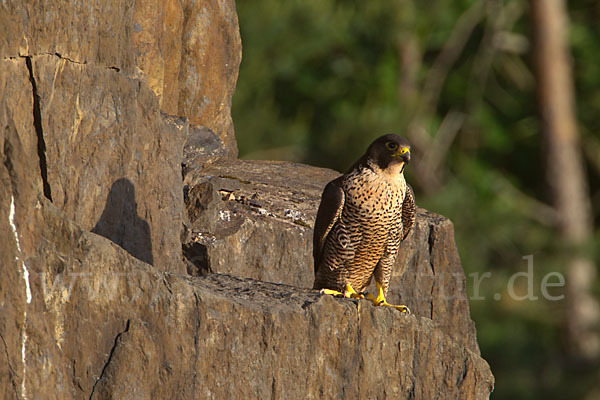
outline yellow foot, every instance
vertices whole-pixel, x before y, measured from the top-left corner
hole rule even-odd
[[[384,303],[380,303],[379,306],[388,306],[400,311],[401,312],[406,313],[409,315],[411,313],[409,308],[407,306],[403,305],[393,305],[386,302],[382,302]]]
[[[344,292],[340,292],[335,290],[329,289],[321,289],[320,292],[322,294],[328,294],[333,296],[340,297],[358,299],[363,299],[364,295],[359,293],[355,291],[349,283],[347,283]]]
[[[376,297],[369,293],[365,293],[365,297],[369,300],[376,306],[386,306],[391,307],[404,313],[410,314],[410,310],[407,306],[403,305],[395,305],[389,304],[386,300],[384,295],[382,286],[376,281],[377,293]]]

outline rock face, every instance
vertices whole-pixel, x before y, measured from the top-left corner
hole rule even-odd
[[[28,57],[32,60],[41,55],[55,56],[59,68],[68,63],[86,72],[89,67],[120,72],[126,77],[139,79],[152,91],[164,112],[187,117],[194,125],[203,125],[217,134],[225,144],[232,155],[238,154],[230,114],[231,101],[241,59],[241,43],[234,0],[161,0],[126,2],[118,0],[93,0],[85,2],[46,1],[42,4],[32,1],[9,0],[3,4],[0,14],[0,53],[5,58]],[[109,107],[113,98],[97,97],[96,101],[104,100]],[[77,105],[68,103],[60,111]],[[78,88],[83,88],[92,82],[84,82]],[[88,105],[80,104],[79,108],[86,110]],[[62,98],[55,96],[55,101],[59,104]],[[87,73],[100,80],[92,71]],[[75,75],[73,85],[79,81]],[[53,79],[46,83],[52,85]]]
[[[311,240],[314,217],[323,185],[338,173],[291,163],[237,161],[230,157],[236,153],[229,108],[241,52],[234,1],[107,2],[5,2],[0,9],[0,268],[0,399],[18,399],[263,398],[488,398],[494,379],[479,352],[464,290],[464,279],[449,220],[420,209],[415,230],[403,248],[396,267],[390,300],[406,302],[415,313],[409,317],[365,303],[320,296],[312,286]]]
[[[69,222],[66,216],[42,198],[30,217],[42,227],[32,237],[39,238],[53,234],[54,242],[47,241],[30,253],[26,263],[31,273],[26,279],[19,269],[12,269],[16,285],[4,292],[4,300],[14,304],[12,318],[3,321],[18,321],[19,325],[2,326],[7,361],[1,365],[5,368],[4,398],[17,398],[22,394],[47,398],[164,398],[174,394],[179,398],[298,398],[434,398],[485,398],[490,392],[491,376],[486,363],[475,353],[457,343],[427,318],[405,317],[390,309],[377,309],[366,303],[334,299],[311,290],[215,274],[197,278],[161,272],[132,257],[116,245]],[[27,278],[34,297],[28,305],[24,282]],[[2,226],[3,231],[12,229],[4,218]],[[17,251],[9,252],[9,256],[21,257]],[[2,197],[2,210],[8,199]]]
[[[261,280],[308,288],[312,286],[313,275],[312,252],[312,227],[321,192],[327,182],[338,174],[333,171],[293,163],[232,160],[222,159],[201,170],[194,170],[186,175],[185,182],[191,188],[185,198],[188,213],[192,227],[192,234],[184,249],[187,258],[195,264],[199,270],[230,274]],[[272,246],[277,242],[281,246]]]
[[[12,79],[11,71],[18,70],[17,82],[10,82],[12,93],[4,92],[5,96],[19,96],[21,102],[33,101],[18,110],[11,106],[7,115],[20,128],[34,128],[28,138],[38,150],[39,170],[45,195],[83,227],[105,236],[122,246],[126,243],[131,254],[160,268],[176,264],[181,254],[179,236],[182,226],[182,200],[180,186],[163,184],[178,180],[181,172],[178,163],[164,161],[180,159],[185,136],[180,127],[172,126],[163,112],[187,118],[194,126],[214,133],[223,144],[223,155],[237,155],[230,113],[231,100],[241,57],[241,46],[234,1],[162,1],[129,3],[120,1],[72,2],[67,5],[61,2],[8,1],[0,11],[0,48],[3,79]]]
[[[204,126],[213,131],[224,143],[230,155],[238,155],[230,111],[232,97],[237,79],[241,55],[241,43],[234,0],[219,1],[215,0],[153,0],[135,2],[132,14],[131,35],[136,73],[156,94],[162,110],[170,114],[186,116],[192,124]]]

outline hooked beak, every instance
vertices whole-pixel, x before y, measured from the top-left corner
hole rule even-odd
[[[393,156],[399,158],[406,163],[409,163],[410,159],[410,149],[407,147],[403,147],[399,149],[397,153],[393,154],[395,155]]]

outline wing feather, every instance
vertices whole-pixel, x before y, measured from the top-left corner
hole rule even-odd
[[[341,176],[327,184],[323,192],[321,200],[316,217],[314,229],[313,244],[314,271],[316,275],[322,256],[324,245],[328,236],[335,224],[339,219],[343,209],[345,197],[344,192],[341,186]]]
[[[416,213],[416,207],[413,189],[410,185],[407,184],[407,191],[403,202],[402,209],[402,215],[403,231],[402,240],[406,239],[406,238],[412,229],[415,223]]]

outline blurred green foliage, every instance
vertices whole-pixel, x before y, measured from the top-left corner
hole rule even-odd
[[[597,366],[569,364],[564,354],[562,333],[564,301],[544,301],[539,289],[546,272],[563,271],[561,244],[548,217],[548,195],[544,177],[543,145],[536,114],[535,79],[531,69],[528,9],[526,0],[489,1],[455,0],[410,1],[388,0],[361,1],[341,0],[237,0],[243,46],[243,58],[232,110],[241,158],[286,159],[345,171],[375,137],[392,132],[404,134],[416,124],[427,141],[435,136],[450,111],[466,116],[444,157],[436,185],[421,182],[413,167],[407,177],[416,189],[418,205],[452,218],[471,296],[474,282],[472,275],[491,271],[491,278],[482,281],[479,294],[486,299],[470,301],[482,354],[490,364],[497,383],[492,398],[501,399],[600,398],[599,371]],[[600,221],[600,28],[600,2],[587,0],[569,1],[571,43],[579,120],[596,222]],[[538,301],[514,301],[506,293],[510,275],[527,269],[526,255],[534,255],[534,288]],[[442,70],[438,96],[429,85]],[[600,265],[596,241],[588,247]],[[451,51],[454,44],[455,51],[441,58],[447,46]],[[549,291],[556,296],[562,293],[559,287]]]

